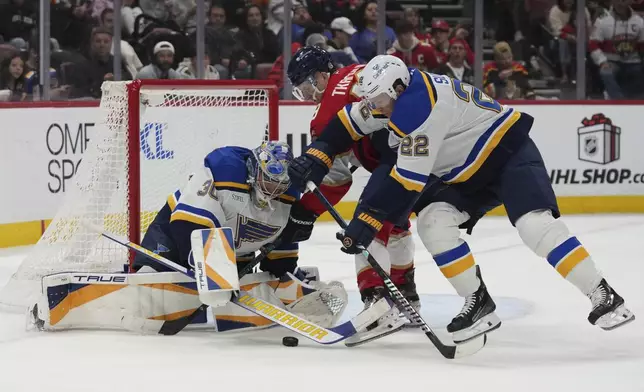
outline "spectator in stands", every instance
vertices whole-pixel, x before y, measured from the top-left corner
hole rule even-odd
[[[378,8],[376,0],[367,0],[357,10],[356,20],[354,21],[357,31],[351,38],[349,43],[351,47],[361,63],[366,63],[377,54],[377,18]],[[385,26],[385,31],[386,37],[385,48],[391,47],[396,38],[394,31],[389,26]]]
[[[134,78],[143,65],[133,47],[125,40],[120,40],[120,47],[122,60],[129,74],[129,79]],[[114,31],[114,10],[110,8],[105,8],[101,14],[100,22],[102,27],[109,31]],[[114,55],[114,49],[115,41],[113,43],[109,54]]]
[[[12,0],[7,4],[0,8],[0,34],[4,39],[4,41],[9,41],[13,38],[19,37],[29,42],[31,35],[37,24],[38,18],[37,9],[33,7],[34,2],[27,0]]]
[[[35,33],[30,40],[30,44],[22,43],[20,49],[23,54],[26,54],[24,84],[25,91],[28,97],[32,99],[40,99],[42,92],[40,88],[42,84],[39,71],[39,41],[38,37]],[[50,88],[52,99],[60,95],[65,95],[67,91],[59,91],[61,88],[58,83],[58,76],[56,70],[50,67],[49,72]],[[53,54],[54,50],[54,44],[52,39],[50,50]],[[67,90],[67,86],[63,86],[61,90]],[[15,42],[23,39],[15,39],[11,42]]]
[[[234,74],[237,79],[246,79],[251,78],[252,70],[251,66],[260,63],[273,63],[277,58],[280,52],[280,46],[274,33],[265,26],[263,22],[263,16],[259,7],[251,4],[245,11],[245,23],[241,26],[239,31],[236,35],[236,39],[241,45],[241,50],[236,51],[234,63]]]
[[[0,100],[15,101],[26,101],[27,95],[25,88],[25,64],[20,54],[16,52],[11,56],[5,59],[0,65]]]
[[[503,41],[497,43],[494,47],[494,53],[495,61],[490,62],[484,67],[483,84],[485,92],[492,97],[496,99],[534,99],[535,95],[533,90],[529,83],[527,70],[519,63],[513,60],[511,48],[507,42]]]
[[[455,26],[451,34],[448,48],[450,48],[453,40],[461,40],[464,45],[466,54],[465,61],[471,66],[474,62],[474,53],[468,41],[470,37],[470,27],[466,25],[460,24]]]
[[[178,28],[188,33],[194,32],[196,24],[196,2],[193,0],[166,0],[162,1],[156,0],[140,0],[139,4],[144,14],[151,16],[165,22],[172,22],[176,24]]]
[[[474,85],[474,76],[472,68],[467,63],[465,60],[466,56],[466,52],[465,41],[458,39],[453,39],[450,43],[449,55],[447,61],[439,66],[437,73],[449,76],[450,78],[459,80],[469,84]]]
[[[234,34],[227,25],[227,16],[226,11],[221,3],[212,3],[208,16],[209,16],[208,23],[206,27],[206,41],[207,51],[211,60],[211,64],[217,69],[221,79],[229,79],[229,70],[231,66],[231,59],[237,43],[235,41]]]
[[[571,66],[576,44],[576,7],[575,0],[558,0],[556,4],[550,9],[548,20],[548,26],[554,38],[553,45],[557,49],[559,63],[561,70],[561,83],[568,83],[570,80],[570,76],[574,70]],[[590,16],[588,9],[586,9],[586,16],[587,26],[586,30],[587,34],[591,31]]]
[[[88,37],[91,37],[94,22],[91,16],[91,10],[87,1],[81,1],[77,3],[62,2],[52,5],[51,10],[51,36],[57,39],[62,48],[78,52],[82,51],[85,52],[88,47]]]
[[[596,20],[590,39],[589,48],[593,60],[600,68],[600,74],[607,95],[611,99],[635,98],[641,96],[643,91],[642,56],[644,49],[644,20],[630,8],[633,0],[613,0],[613,7],[607,15]]]
[[[122,6],[120,12],[124,33],[124,36],[128,37],[133,35],[135,27],[135,19],[144,12],[141,9],[138,5],[136,0],[122,0]]]
[[[522,9],[518,10],[521,16],[517,19],[519,22],[519,28],[523,37],[526,37],[528,43],[537,48],[546,46],[549,40],[547,32],[544,28],[547,24],[548,14],[553,5],[556,3],[556,0],[525,0]]]
[[[177,71],[184,79],[197,79],[197,70],[196,68],[198,64],[196,54],[189,58],[185,58],[178,66]],[[205,53],[203,63],[204,71],[204,75],[203,79],[212,80],[217,80],[221,78],[218,71],[215,67],[210,64],[210,59],[208,53]]]
[[[171,68],[174,62],[175,48],[170,42],[164,41],[160,41],[153,47],[153,59],[152,63],[147,65],[142,68],[137,75],[137,79],[180,79],[183,77],[175,70]]]
[[[349,55],[353,63],[359,63],[359,61],[353,50],[349,45],[350,37],[357,32],[349,18],[345,17],[339,17],[332,20],[330,26],[332,33],[332,38],[327,43],[327,50],[330,54],[336,51],[341,51]]]
[[[410,22],[414,29],[414,34],[417,39],[421,42],[429,44],[431,43],[431,33],[424,31],[424,30],[421,24],[421,19],[417,9],[410,7],[405,7],[403,15],[404,19]]]
[[[397,38],[392,47],[386,53],[395,56],[403,60],[407,66],[418,68],[424,71],[431,71],[439,67],[439,65],[434,48],[429,44],[421,42],[415,35],[413,24],[407,20],[404,19],[397,22],[395,31]]]
[[[291,42],[301,42],[304,40],[303,35],[306,27],[313,23],[314,23],[309,12],[307,7],[300,3],[295,3],[293,7],[292,29]],[[278,41],[283,43],[283,30],[278,36]]]
[[[435,20],[432,24],[431,34],[432,36],[432,45],[434,46],[437,58],[440,63],[443,63],[447,61],[449,49],[449,42],[450,26],[446,21],[442,20]]]
[[[330,51],[327,42],[327,38],[323,35],[318,33],[314,33],[309,36],[305,42],[305,46],[317,46],[326,51],[328,51],[334,64],[336,65],[336,68],[341,68],[353,64],[358,63],[352,59],[350,55],[342,51]]]
[[[101,27],[92,30],[89,51],[87,54],[87,61],[76,66],[74,70],[69,71],[73,90],[69,92],[70,98],[91,97],[97,99],[101,97],[101,86],[104,81],[110,80],[114,80],[114,70],[113,66],[114,60],[110,52],[112,45],[112,32]],[[124,66],[122,66],[121,71],[122,79],[127,81],[129,75]]]
[[[266,22],[267,28],[280,38],[279,41],[282,42],[284,18],[284,0],[270,0],[268,4],[267,11],[268,14]],[[307,8],[299,0],[295,0],[291,2],[292,39],[293,38],[292,42],[298,41],[295,38],[302,34],[304,28],[298,24],[308,17],[309,21],[311,19]],[[301,13],[296,17],[296,12]]]

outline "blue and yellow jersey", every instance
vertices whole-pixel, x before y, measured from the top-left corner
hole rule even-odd
[[[180,223],[188,230],[192,231],[196,225],[206,227],[232,227],[235,238],[236,253],[241,255],[255,252],[262,246],[275,240],[288,222],[291,205],[299,199],[299,193],[292,187],[271,202],[271,206],[260,208],[251,199],[251,186],[248,182],[249,175],[246,162],[252,154],[251,150],[240,147],[224,147],[215,150],[206,156],[203,167],[192,175],[186,186],[168,197],[168,204],[171,210],[170,224]],[[276,255],[286,249],[289,255],[297,254],[297,246],[284,244],[282,248],[275,249]],[[189,222],[193,225],[184,225]]]
[[[390,146],[397,148],[398,156],[397,163],[391,173],[392,177],[406,189],[412,191],[421,191],[432,173],[447,183],[457,183],[466,181],[474,175],[510,128],[519,120],[520,113],[495,101],[474,87],[442,75],[437,75],[410,69],[411,77],[409,86],[395,102],[393,113],[386,125],[390,132]],[[375,117],[364,103],[355,103],[344,108],[338,115],[348,134],[355,140],[381,128],[382,120]]]

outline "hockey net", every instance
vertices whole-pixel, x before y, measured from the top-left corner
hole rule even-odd
[[[65,198],[63,204],[39,241],[0,293],[0,303],[6,308],[20,309],[33,304],[41,292],[41,278],[49,274],[66,271],[81,272],[124,272],[131,257],[123,247],[100,237],[95,229],[127,237],[138,244],[158,210],[165,204],[169,195],[185,184],[190,174],[203,163],[205,155],[215,148],[232,145],[253,148],[266,139],[278,140],[278,94],[274,85],[264,81],[247,81],[145,80],[129,82],[104,82],[100,107],[101,117],[74,179],[74,185]]]

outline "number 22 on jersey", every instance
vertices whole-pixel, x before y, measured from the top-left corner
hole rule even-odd
[[[438,84],[451,84],[455,95],[460,99],[466,102],[472,102],[477,106],[483,109],[493,111],[498,113],[501,112],[502,108],[501,104],[481,91],[477,88],[468,84],[464,83],[457,79],[451,79],[446,76],[430,74],[434,82]]]

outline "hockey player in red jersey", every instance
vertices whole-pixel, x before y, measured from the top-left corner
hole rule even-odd
[[[318,104],[310,125],[311,136],[314,141],[342,108],[349,104],[360,100],[354,89],[364,65],[352,65],[336,70],[328,53],[317,47],[304,47],[297,52],[289,64],[288,75],[294,88],[294,94],[300,101],[312,101]],[[330,162],[330,171],[320,186],[322,192],[333,205],[337,204],[348,191],[352,181],[352,172],[349,168],[349,163],[358,164],[374,175],[387,174],[391,169],[395,155],[387,143],[388,133],[384,130],[371,138],[363,138],[353,145],[351,149]],[[414,281],[414,266],[413,262],[414,246],[411,235],[407,228],[394,227],[391,222],[384,222],[377,236],[376,246],[385,259],[390,260],[392,280],[400,287],[407,299],[415,305],[420,306],[419,300]],[[313,194],[305,194],[302,198],[300,211],[292,211],[291,217],[301,225],[291,224],[292,228],[284,230],[299,230],[301,239],[308,238],[314,222],[326,209]],[[369,266],[360,254],[356,259],[356,267],[358,286],[365,306],[370,306],[373,300],[379,298],[380,293],[375,293],[383,288],[383,282]],[[392,313],[389,317],[398,320],[386,323],[400,327],[406,321]],[[369,336],[383,336],[379,328]],[[383,128],[386,123],[386,117],[380,115],[383,119]]]

